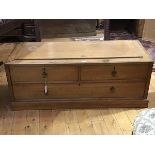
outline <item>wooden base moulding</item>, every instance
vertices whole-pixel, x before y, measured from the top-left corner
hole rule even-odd
[[[131,100],[125,99],[118,99],[114,100],[114,99],[85,99],[78,100],[78,99],[76,100],[58,100],[40,101],[34,101],[30,102],[26,101],[20,102],[12,102],[11,105],[11,109],[16,110],[20,110],[31,109],[35,110],[40,109],[40,110],[53,109],[84,109],[101,108],[146,108],[148,105],[148,100],[135,100],[129,99]]]

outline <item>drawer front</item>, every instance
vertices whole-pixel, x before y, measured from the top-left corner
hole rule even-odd
[[[17,84],[13,85],[14,94],[16,100],[20,100],[45,99],[58,99],[77,98],[109,98],[113,97],[118,98],[143,98],[144,91],[145,87],[145,83],[141,82],[139,82],[133,83],[129,82],[127,83],[88,83],[77,85],[79,84],[47,84],[47,94],[45,94],[45,88],[44,84]]]
[[[77,81],[78,79],[78,68],[75,66],[58,66],[54,67],[48,66],[50,67],[46,67],[46,71],[48,75],[47,79],[49,80],[47,81]]]
[[[74,66],[51,66],[47,67],[41,66],[11,66],[10,69],[11,74],[11,78],[13,82],[44,82],[44,78],[43,74],[45,73],[46,74],[47,82],[58,81],[76,81],[78,78],[78,72],[76,67]]]
[[[94,80],[101,81],[107,79],[140,79],[145,79],[147,74],[148,69],[148,65],[143,64],[133,65],[129,65],[124,64],[120,65],[90,65],[82,66],[81,69],[81,80],[86,81],[86,80],[91,81],[96,81]]]

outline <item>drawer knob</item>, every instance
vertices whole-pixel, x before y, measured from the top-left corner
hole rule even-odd
[[[111,89],[110,90],[112,93],[115,92],[115,87],[113,86],[109,88]]]
[[[115,69],[115,66],[114,69],[112,72],[112,76],[115,77],[117,73]]]

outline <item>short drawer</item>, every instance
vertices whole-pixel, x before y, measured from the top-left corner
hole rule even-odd
[[[47,84],[47,95],[45,92],[45,88],[44,84],[17,84],[13,85],[14,94],[16,100],[26,100],[45,99],[58,99],[77,98],[143,98],[144,91],[145,87],[145,83],[141,82],[131,83],[133,82],[130,82],[126,83],[88,83],[77,85],[79,84]]]
[[[117,65],[113,64],[115,65],[90,65],[82,66],[81,69],[81,80],[86,81],[96,81],[94,80],[101,81],[107,79],[145,79],[147,75],[148,69],[148,65],[143,64],[133,65],[127,64],[129,65],[124,64],[120,65],[116,64]]]
[[[21,65],[17,66],[10,66],[11,80],[12,78],[13,83],[16,82],[44,82],[44,74],[46,74],[47,82],[58,81],[76,81],[78,78],[78,72],[76,67],[74,66],[49,66],[45,67],[40,65],[41,66],[28,66],[30,65],[24,66],[20,66]]]

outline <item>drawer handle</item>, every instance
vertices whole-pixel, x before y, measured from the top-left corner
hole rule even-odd
[[[115,69],[115,66],[114,69],[112,72],[112,76],[115,77],[117,73]]]
[[[113,86],[109,88],[111,89],[110,90],[112,93],[115,92],[115,87]]]
[[[47,83],[45,83],[44,90],[44,95],[48,95],[48,88]]]
[[[48,75],[44,67],[43,70],[42,75],[44,79],[44,95],[48,95],[48,90],[47,81],[47,77]]]
[[[44,82],[44,95],[48,95],[48,88],[47,83],[47,79],[45,77]]]

